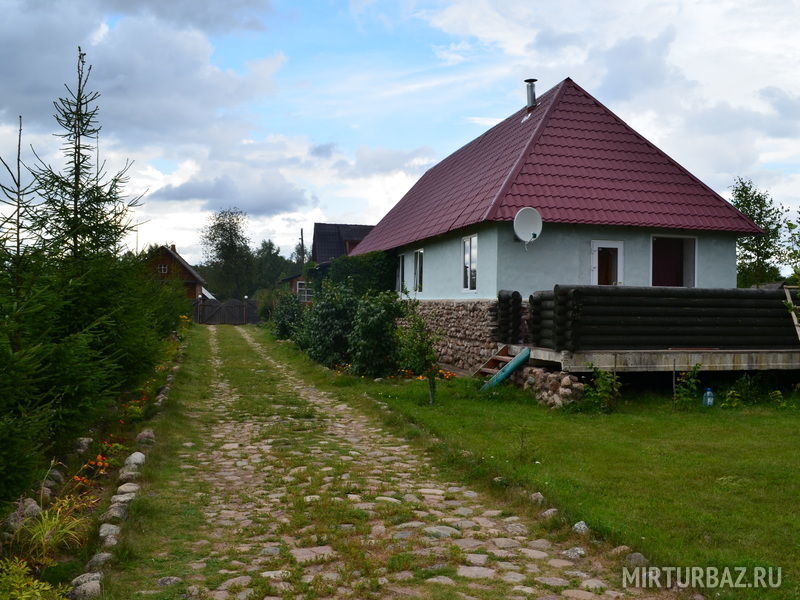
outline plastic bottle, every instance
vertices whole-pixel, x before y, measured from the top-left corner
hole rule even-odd
[[[714,396],[713,392],[710,387],[706,387],[703,397],[703,407],[712,407],[714,403]]]

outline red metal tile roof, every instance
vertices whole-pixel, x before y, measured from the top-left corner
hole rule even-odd
[[[762,231],[730,204],[636,132],[568,77],[540,97],[537,106],[529,113],[525,107],[429,169],[373,229],[351,254],[398,247],[485,221],[510,221],[521,207],[532,206],[540,211],[544,222],[723,231],[753,235]]]

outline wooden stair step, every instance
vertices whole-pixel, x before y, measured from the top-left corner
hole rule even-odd
[[[499,369],[491,368],[487,367],[483,367],[478,371],[481,373],[486,374],[493,375],[499,372]]]

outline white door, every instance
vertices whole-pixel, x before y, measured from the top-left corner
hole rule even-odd
[[[591,240],[591,278],[590,283],[593,285],[624,285],[624,246],[623,241]]]

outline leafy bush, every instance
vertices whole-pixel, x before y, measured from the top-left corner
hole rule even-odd
[[[256,302],[257,310],[260,319],[264,322],[271,321],[277,301],[283,290],[279,288],[260,288],[253,293],[252,299]]]
[[[677,410],[687,410],[699,406],[701,401],[701,390],[699,376],[699,371],[701,366],[699,363],[694,365],[690,371],[680,373],[677,377],[673,401],[674,405]]]
[[[571,410],[579,412],[596,412],[611,413],[616,409],[621,397],[621,383],[617,375],[610,371],[601,370],[593,365],[588,365],[592,368],[593,376],[592,381],[586,384],[580,401],[570,405]]]
[[[736,390],[731,388],[725,391],[722,401],[720,404],[720,408],[738,408],[742,406],[741,396]]]
[[[316,295],[308,317],[308,326],[313,333],[313,337],[308,347],[308,354],[314,360],[329,367],[350,363],[349,340],[357,304],[357,299],[348,283],[335,285],[327,280],[322,283],[320,292]]]
[[[300,316],[292,326],[291,339],[302,351],[307,351],[313,342],[314,334],[310,326],[310,315],[311,309],[307,306],[301,304]]]
[[[288,339],[292,336],[293,330],[302,317],[303,307],[297,298],[289,289],[281,290],[276,296],[275,304],[272,314],[272,321],[274,325],[274,334],[280,339]]]
[[[378,293],[367,293],[358,300],[351,332],[349,336],[350,352],[352,359],[351,371],[355,374],[373,377],[379,377],[394,373],[398,366],[397,335],[397,320],[402,314],[403,310],[396,293],[389,291]]]
[[[400,368],[425,377],[428,381],[429,391],[429,403],[433,403],[435,399],[436,387],[436,378],[438,374],[438,355],[436,348],[438,333],[430,331],[425,321],[418,312],[418,300],[407,300],[404,304],[403,324],[397,329],[397,342]]]
[[[0,559],[0,598],[7,600],[66,600],[68,588],[64,586],[54,587],[50,584],[37,580],[30,574],[30,570],[26,562],[18,558],[12,559]]]
[[[331,263],[325,278],[335,284],[349,284],[356,295],[361,296],[369,292],[391,291],[395,289],[396,261],[386,252],[377,251],[351,257],[345,256],[334,259]]]

